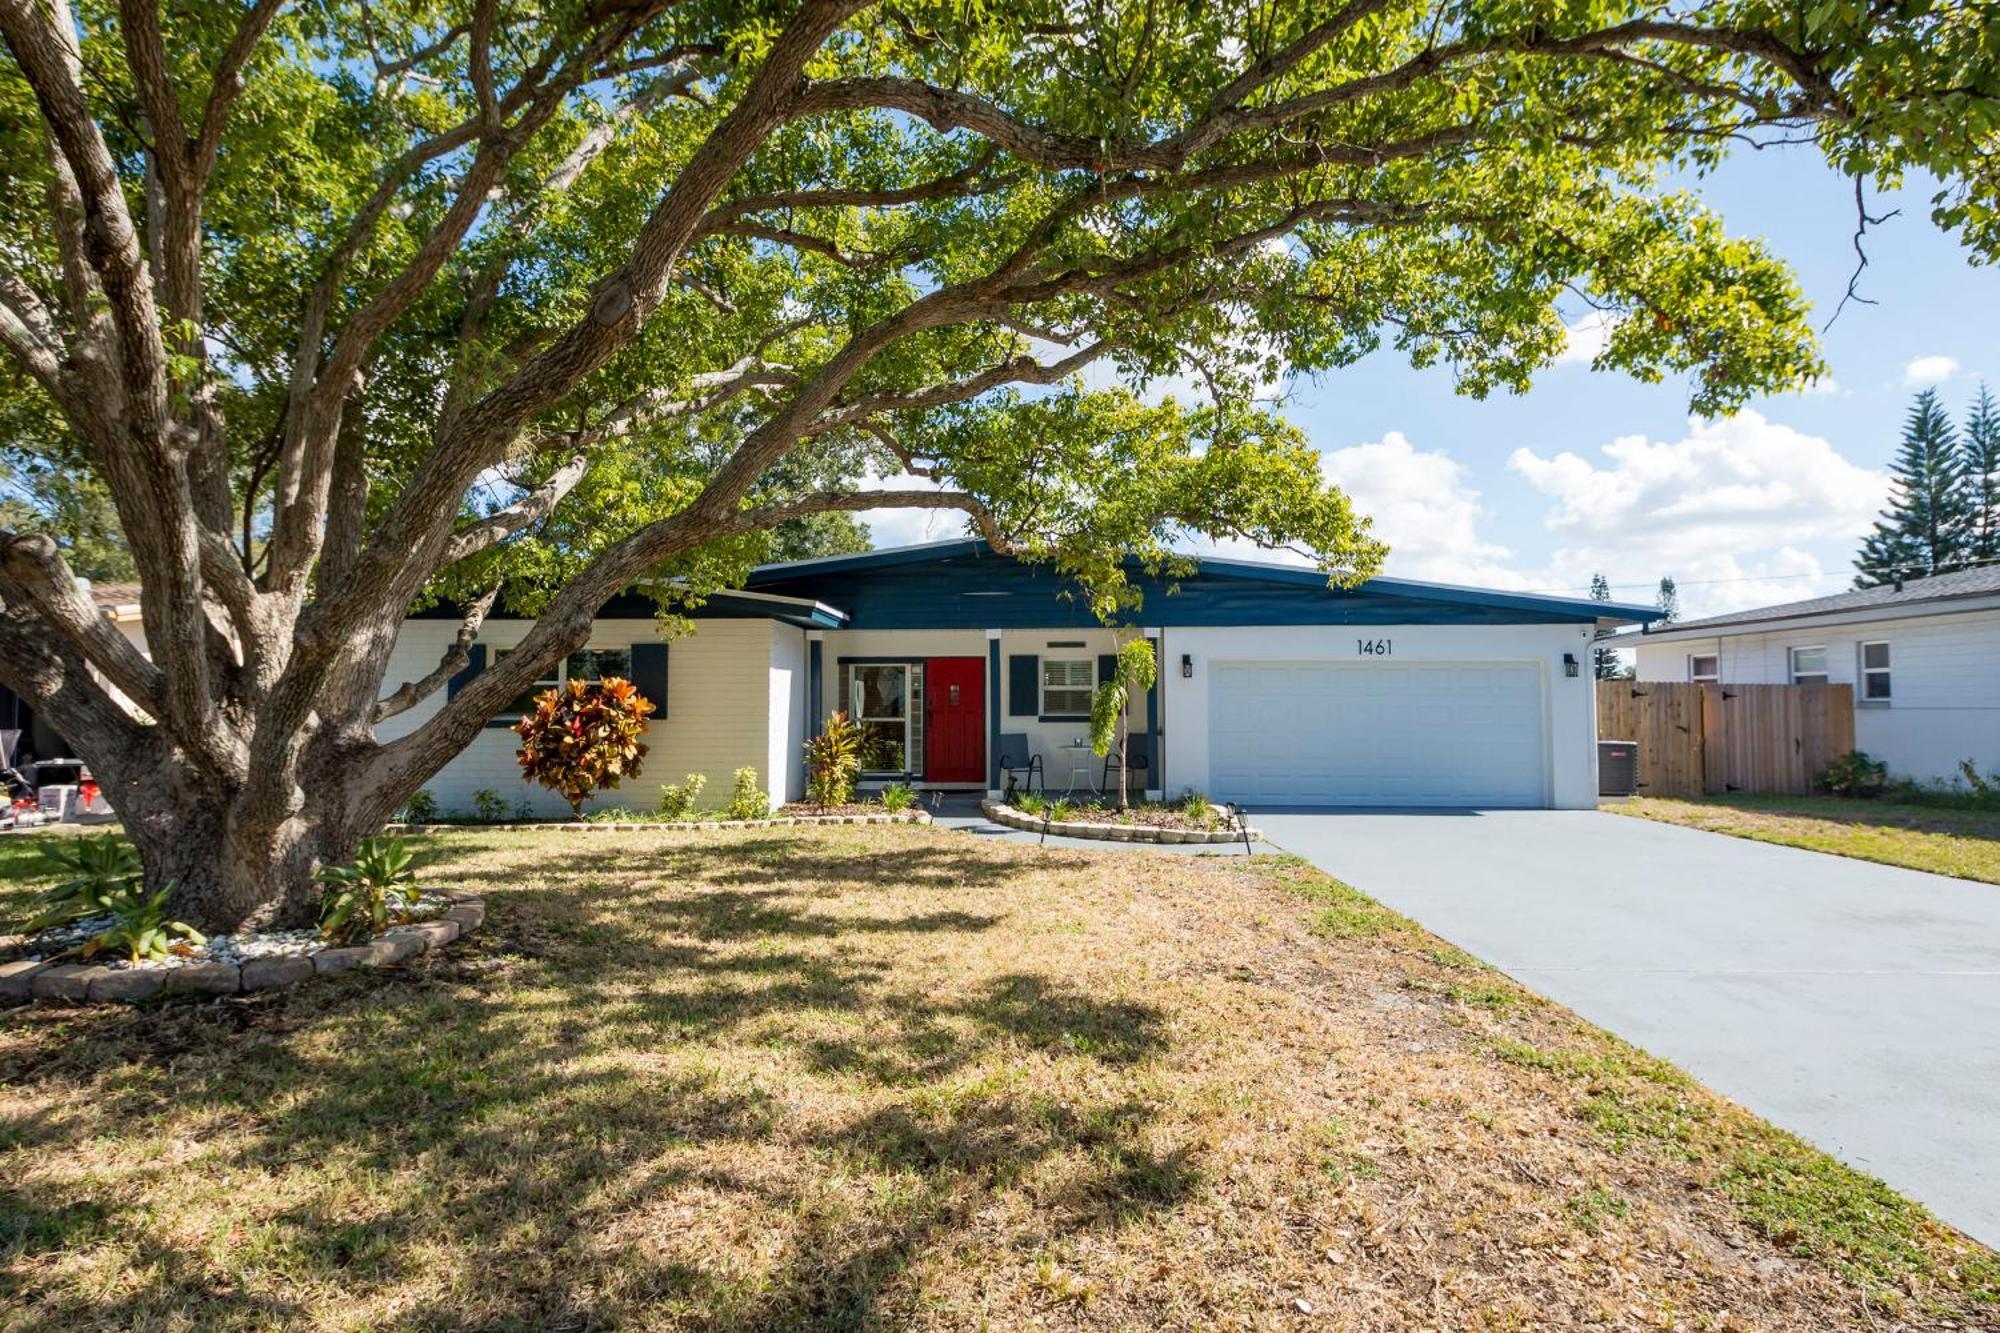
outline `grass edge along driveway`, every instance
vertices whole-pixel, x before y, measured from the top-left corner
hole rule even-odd
[[[1641,797],[1602,804],[1607,812],[1969,880],[2000,884],[2000,812],[1818,796],[1757,796],[1733,795],[1688,799]]]
[[[0,1306],[23,1326],[724,1328],[1025,1327],[1516,1327],[1529,1324],[1788,1329],[1989,1324],[2000,1305],[2000,1261],[1920,1208],[1530,992],[1301,861],[1055,851],[906,826],[704,834],[448,833],[429,877],[488,897],[486,929],[440,959],[255,997],[107,1011],[37,1007],[0,1012]],[[24,900],[23,844],[2,840],[0,911]]]

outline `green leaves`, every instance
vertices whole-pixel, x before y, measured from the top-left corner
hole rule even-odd
[[[18,928],[23,933],[31,933],[53,925],[115,912],[121,904],[139,894],[144,871],[136,849],[116,835],[106,834],[47,843],[42,850],[45,859],[68,876],[41,892],[36,909]]]
[[[343,945],[358,942],[381,932],[415,904],[418,892],[414,874],[415,854],[400,837],[380,836],[362,839],[357,845],[354,862],[344,866],[322,866],[315,876],[324,887],[319,923],[322,935],[333,943]]]

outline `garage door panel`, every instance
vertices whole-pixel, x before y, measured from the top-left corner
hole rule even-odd
[[[1216,663],[1210,683],[1210,783],[1217,797],[1264,804],[1435,805],[1542,805],[1545,795],[1543,692],[1540,669],[1533,663],[1363,664],[1318,662]]]

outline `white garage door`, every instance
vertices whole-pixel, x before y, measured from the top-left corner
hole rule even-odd
[[[1315,805],[1539,806],[1546,804],[1543,692],[1540,667],[1531,663],[1361,664],[1310,662],[1217,662],[1210,681],[1210,787],[1217,798],[1260,804]]]

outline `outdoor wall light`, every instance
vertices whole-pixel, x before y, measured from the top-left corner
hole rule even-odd
[[[1180,661],[1180,673],[1183,678],[1192,678],[1194,674],[1194,667],[1191,654],[1182,654]]]
[[[1563,658],[1565,677],[1576,678],[1579,674],[1579,662],[1577,657],[1570,653],[1564,653]]]

